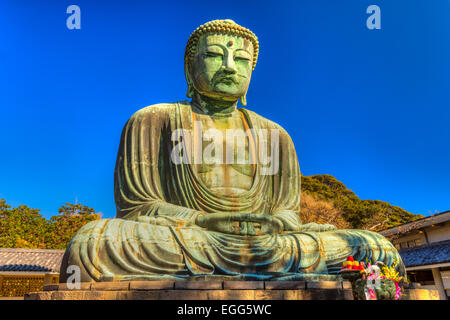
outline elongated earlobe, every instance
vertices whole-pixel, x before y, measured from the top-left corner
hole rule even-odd
[[[186,96],[189,98],[192,98],[194,94],[194,90],[192,85],[190,84],[188,84]]]
[[[188,98],[192,98],[194,94],[194,90],[190,77],[188,69],[186,65],[185,66],[185,76],[187,84],[187,90],[186,95]]]
[[[247,105],[246,96],[246,92],[244,95],[240,97],[241,104],[242,106],[246,106]]]

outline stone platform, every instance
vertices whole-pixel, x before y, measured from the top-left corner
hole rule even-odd
[[[353,296],[350,282],[344,281],[317,281],[313,282],[301,281],[124,281],[122,282],[107,282],[81,283],[79,289],[69,289],[66,284],[48,285],[44,287],[43,291],[29,294],[25,296],[25,300],[353,300]],[[436,290],[407,289],[405,300],[435,300],[440,298]]]

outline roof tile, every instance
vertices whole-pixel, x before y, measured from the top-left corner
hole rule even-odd
[[[0,272],[2,271],[45,272],[59,272],[64,250],[42,249],[33,249],[11,248],[0,248]]]
[[[450,240],[447,240],[425,245],[415,247],[398,250],[406,267],[411,267],[416,266],[436,264],[448,262],[450,261]]]

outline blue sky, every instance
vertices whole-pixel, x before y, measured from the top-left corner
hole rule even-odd
[[[102,212],[104,217],[114,217],[113,174],[121,130],[130,116],[139,109],[152,104],[185,100],[186,87],[183,70],[184,47],[191,32],[199,25],[212,19],[229,18],[252,30],[260,40],[261,50],[248,95],[248,108],[282,125],[290,134],[295,144],[303,175],[332,174],[361,198],[383,200],[412,212],[426,215],[430,212],[450,210],[450,0],[418,1],[345,0],[341,1],[164,1],[41,1],[5,0],[0,3],[0,195],[13,205],[25,204],[40,209],[46,217],[56,214],[59,206],[76,200]],[[66,7],[76,3],[81,9],[81,30],[67,30],[66,25]],[[381,7],[381,30],[368,30],[366,9],[371,3]]]

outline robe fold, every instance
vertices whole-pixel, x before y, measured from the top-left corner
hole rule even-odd
[[[139,111],[132,116],[123,129],[115,169],[115,198],[118,216],[114,219],[105,219],[92,222],[80,229],[67,248],[61,268],[61,282],[68,278],[67,267],[74,264],[80,267],[82,281],[113,281],[140,279],[182,278],[200,276],[227,276],[245,279],[294,279],[306,275],[333,275],[339,271],[341,263],[350,255],[359,260],[382,261],[390,265],[396,258],[401,275],[405,272],[400,256],[392,244],[379,234],[360,230],[338,230],[322,232],[304,231],[299,217],[300,207],[300,173],[297,156],[291,139],[284,129],[277,124],[245,109],[239,109],[252,133],[256,155],[262,151],[260,147],[264,146],[271,160],[269,164],[255,163],[255,172],[250,190],[237,194],[222,194],[209,190],[199,176],[191,163],[192,141],[188,138],[174,139],[173,132],[193,132],[192,110],[188,101],[150,106]],[[201,228],[194,223],[199,215],[223,212],[269,214],[282,221],[283,233],[254,236],[246,236],[221,233]],[[173,161],[173,153],[180,141],[185,145],[183,157],[188,160],[178,164]],[[276,170],[268,174],[267,166],[275,166]],[[272,131],[278,132],[277,138],[270,135]]]

